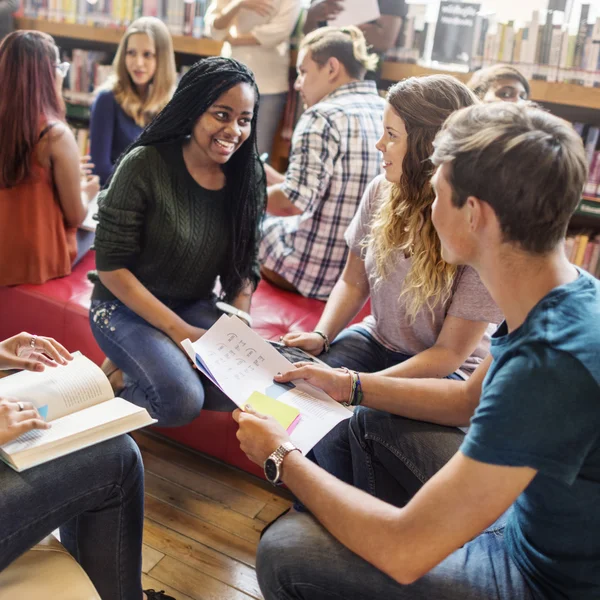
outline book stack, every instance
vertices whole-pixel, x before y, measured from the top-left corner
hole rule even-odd
[[[576,32],[571,33],[564,27],[553,23],[551,12],[533,11],[531,18],[523,27],[517,27],[513,21],[498,23],[494,15],[476,15],[470,70],[499,63],[510,63],[518,67],[527,78],[553,82],[558,81],[593,87],[600,87],[600,17],[596,18],[594,23],[587,23],[594,14],[589,3],[580,5],[579,25]],[[427,48],[431,44],[424,38],[432,38],[436,25],[425,23],[426,4],[411,4],[397,47],[386,55],[386,60],[413,63],[425,58]]]
[[[572,263],[582,268],[596,277],[600,278],[600,234],[595,237],[588,231],[573,235],[568,236],[565,243],[565,251],[567,256]]]
[[[21,14],[26,17],[47,19],[51,21],[82,24],[91,26],[114,27],[128,26],[134,20],[142,16],[151,16],[158,17],[166,23],[173,35],[186,35],[200,38],[204,35],[204,19],[209,0],[98,0],[92,3],[85,0],[24,0]]]

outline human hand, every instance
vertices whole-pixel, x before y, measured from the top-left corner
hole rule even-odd
[[[42,419],[34,405],[29,402],[24,401],[20,402],[16,399],[8,398],[0,398],[0,446],[15,439],[24,433],[36,429],[49,429],[51,426]]]
[[[93,174],[93,170],[96,166],[91,161],[91,155],[86,155],[81,157],[80,158],[80,174],[82,179],[87,180],[87,178]]]
[[[321,389],[338,402],[347,402],[350,396],[352,387],[352,376],[344,370],[325,367],[302,361],[294,364],[294,368],[285,373],[276,375],[273,380],[279,383],[285,383],[300,379],[304,380],[316,387]]]
[[[313,332],[293,332],[285,335],[281,340],[286,346],[293,347],[297,347],[315,356],[317,356],[323,352],[325,345],[325,341],[323,337]]]
[[[255,12],[261,16],[266,17],[274,16],[272,15],[276,12],[274,0],[241,0],[240,7]]]
[[[81,179],[81,191],[85,193],[90,200],[96,196],[100,190],[100,183],[98,175],[89,175],[86,177]]]
[[[24,332],[0,342],[0,369],[21,369],[41,372],[47,366],[53,367],[66,364],[74,357],[60,344],[55,340],[49,337],[37,336]]]
[[[240,443],[240,448],[252,462],[262,467],[269,456],[283,443],[291,440],[284,429],[273,417],[260,414],[254,411],[251,405],[246,405],[244,411],[237,409],[233,412],[233,417],[239,426],[236,436]]]
[[[265,163],[263,166],[265,171],[267,186],[275,185],[281,183],[285,180],[285,176],[279,172],[270,165]]]
[[[321,0],[313,3],[309,8],[307,14],[307,19],[316,24],[322,21],[329,21],[338,15],[344,8],[344,0]]]
[[[171,336],[171,338],[180,348],[182,340],[189,339],[193,343],[202,337],[206,333],[206,329],[196,327],[186,324],[180,328],[177,328]]]

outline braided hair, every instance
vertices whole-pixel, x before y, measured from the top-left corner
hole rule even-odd
[[[183,76],[171,100],[146,128],[139,137],[120,157],[117,166],[133,149],[143,146],[151,146],[183,139],[191,135],[195,123],[221,95],[240,83],[248,83],[254,90],[256,100],[249,137],[223,166],[228,193],[228,201],[231,212],[231,259],[225,271],[221,276],[221,285],[224,297],[232,301],[249,281],[256,281],[258,275],[252,272],[260,236],[259,229],[266,203],[266,176],[258,155],[256,139],[256,126],[259,104],[259,92],[252,71],[234,59],[219,57],[209,57],[196,62]]]

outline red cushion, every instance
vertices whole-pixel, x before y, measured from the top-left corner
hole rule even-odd
[[[0,340],[24,331],[54,337],[71,351],[79,350],[100,365],[104,357],[92,335],[88,319],[92,286],[87,277],[87,272],[95,268],[95,257],[93,252],[89,252],[68,276],[39,285],[26,285],[0,288]],[[262,280],[253,297],[251,311],[254,329],[266,339],[276,339],[290,331],[310,331],[314,329],[324,308],[325,303],[282,290]],[[262,475],[262,470],[250,462],[241,451],[235,435],[237,427],[230,413],[205,410],[192,424],[177,428],[156,428],[160,433],[183,444],[252,473]],[[370,311],[368,302],[354,321],[362,320]]]

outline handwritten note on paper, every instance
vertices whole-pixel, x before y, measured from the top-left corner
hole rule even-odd
[[[293,368],[292,364],[258,335],[237,318],[224,315],[197,341],[192,346],[223,391],[239,406],[243,406],[255,391],[299,409],[302,417],[291,435],[292,441],[304,452],[308,451],[329,431],[338,423],[352,416],[350,412],[322,391],[301,380],[295,380],[291,386],[273,383],[273,377],[279,372],[286,372]]]

